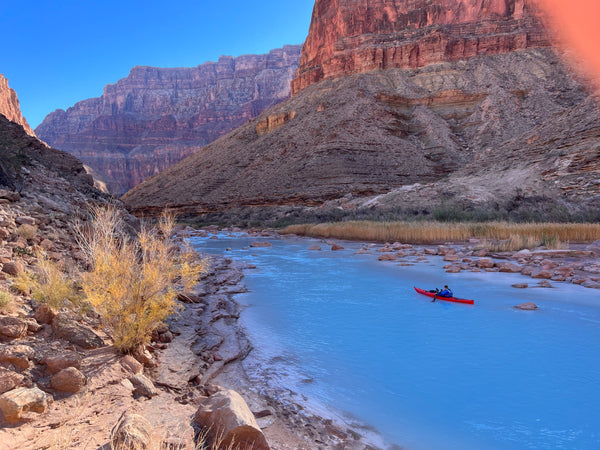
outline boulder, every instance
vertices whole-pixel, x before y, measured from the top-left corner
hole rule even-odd
[[[547,280],[543,280],[538,283],[538,287],[548,288],[552,288],[554,286]]]
[[[513,263],[507,262],[498,267],[500,272],[509,273],[520,273],[522,269],[521,267]]]
[[[517,283],[512,285],[513,288],[521,289],[525,289],[528,288],[528,284],[526,283]]]
[[[77,353],[71,351],[47,357],[41,362],[47,366],[48,370],[51,374],[55,374],[66,368],[71,367],[78,369],[80,369],[81,365],[81,356]]]
[[[110,443],[112,450],[145,450],[151,448],[151,439],[152,427],[148,420],[142,416],[130,413],[124,413],[111,431]]]
[[[90,349],[99,348],[105,345],[103,339],[87,326],[79,323],[64,313],[58,313],[52,322],[52,326],[55,333],[58,337],[66,340],[85,349]]]
[[[344,250],[344,247],[341,246],[337,244],[333,244],[331,247],[331,250],[334,251]]]
[[[9,339],[13,339],[20,338],[26,336],[28,329],[27,322],[17,317],[12,317],[4,316],[0,318],[0,338]]]
[[[127,370],[133,374],[137,374],[142,373],[143,369],[143,365],[133,357],[130,355],[126,355],[120,360],[120,364]]]
[[[135,389],[133,394],[137,394],[151,398],[158,395],[158,391],[151,380],[144,375],[139,373],[129,379],[133,385]]]
[[[493,268],[495,265],[494,261],[489,258],[481,258],[476,262],[477,267],[484,269]]]
[[[20,385],[24,378],[24,376],[13,371],[0,367],[0,394],[3,394],[15,388]]]
[[[267,247],[272,247],[272,245],[270,242],[266,241],[258,241],[250,244],[250,247],[254,248]]]
[[[20,200],[21,198],[20,194],[17,192],[9,191],[4,189],[0,189],[0,198],[8,200],[10,202],[15,202]]]
[[[76,393],[82,390],[87,382],[87,379],[84,374],[74,367],[67,367],[51,377],[51,387],[56,390],[61,392]]]
[[[46,410],[48,403],[52,401],[52,397],[37,388],[17,388],[0,395],[0,409],[6,421],[10,423],[14,423],[19,421],[24,413],[31,411],[41,413]]]
[[[397,260],[397,259],[396,255],[387,253],[380,255],[378,258],[379,261],[393,261]]]
[[[459,255],[455,254],[446,254],[443,259],[443,261],[450,262],[456,262],[460,260],[461,258]]]
[[[22,225],[25,224],[30,225],[34,225],[36,224],[36,220],[33,218],[29,216],[20,216],[15,219],[15,223],[18,225]]]
[[[30,359],[34,357],[35,353],[34,349],[32,347],[25,345],[7,345],[0,349],[0,363],[10,364],[19,371],[27,370],[30,365]]]
[[[530,311],[538,309],[538,307],[535,303],[531,302],[527,302],[513,307],[516,309],[525,310],[526,310]]]
[[[253,415],[245,401],[237,392],[230,390],[222,390],[212,395],[201,402],[193,420],[194,424],[200,427],[207,436],[208,444],[221,448],[226,448],[233,444],[238,448],[257,450],[268,450],[269,446]]]
[[[531,276],[532,278],[539,279],[551,279],[553,276],[552,272],[543,269],[539,269],[532,272]]]
[[[3,264],[2,271],[3,272],[9,275],[13,276],[17,276],[24,271],[24,267],[22,263],[17,261],[11,261]]]
[[[50,324],[56,315],[56,314],[53,310],[49,305],[45,303],[41,303],[35,310],[34,317],[39,323],[44,324]]]
[[[312,245],[312,246],[308,248],[308,250],[313,251],[320,251],[322,250],[320,246],[318,245]]]

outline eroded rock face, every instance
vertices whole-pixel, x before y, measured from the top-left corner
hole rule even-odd
[[[36,135],[29,125],[26,120],[22,115],[19,102],[18,97],[15,91],[9,87],[8,80],[0,73],[0,114],[4,115],[9,120],[22,126],[27,133],[32,136]]]
[[[479,55],[505,53],[516,50],[549,45],[548,36],[534,14],[532,0],[374,0],[316,0],[308,37],[304,45],[298,69],[292,85],[293,96],[310,85],[326,79],[378,69],[401,68],[415,68],[434,63],[459,60]]]
[[[105,182],[111,192],[121,194],[241,125],[271,106],[288,97],[290,93],[290,84],[300,56],[300,46],[286,46],[264,55],[246,55],[235,58],[224,56],[215,63],[209,62],[194,68],[169,68],[135,67],[127,77],[112,85],[107,85],[101,97],[81,101],[66,111],[58,110],[48,115],[37,129],[40,138],[58,148],[72,153],[93,169],[94,173]]]

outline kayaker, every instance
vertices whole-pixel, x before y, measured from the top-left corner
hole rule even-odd
[[[436,298],[439,297],[444,297],[446,298],[453,297],[453,293],[451,289],[447,286],[449,285],[445,285],[443,290],[440,292],[436,292],[436,293],[433,298],[432,302],[435,302]]]

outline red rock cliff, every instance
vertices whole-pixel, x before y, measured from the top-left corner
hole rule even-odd
[[[58,110],[48,115],[36,130],[38,136],[55,147],[72,153],[89,166],[107,185],[111,192],[120,194],[130,189],[149,177],[158,173],[246,122],[290,95],[290,83],[297,66],[300,54],[300,46],[286,46],[263,55],[246,55],[235,58],[228,56],[220,57],[217,63],[209,62],[193,68],[169,68],[135,67],[127,77],[112,85],[107,85],[101,97],[81,101],[66,111]]]
[[[15,91],[9,87],[8,80],[0,73],[0,114],[4,115],[9,120],[23,126],[28,135],[35,136],[33,131],[21,113],[19,101]]]
[[[378,69],[399,68],[417,68],[433,63],[463,59],[483,54],[496,54],[522,49],[549,45],[548,37],[533,10],[532,0],[316,0],[308,36],[303,48],[299,66],[292,84],[292,96],[308,86],[321,80]]]

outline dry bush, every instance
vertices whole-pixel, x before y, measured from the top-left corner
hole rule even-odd
[[[67,273],[55,262],[43,257],[39,257],[35,266],[33,275],[28,275],[30,288],[32,297],[39,302],[45,303],[57,311],[62,307],[67,307],[71,308],[80,306],[82,300],[75,281],[77,278],[77,273]]]
[[[144,227],[135,240],[122,231],[122,223],[118,212],[115,208],[95,209],[91,229],[80,233],[80,244],[88,259],[91,270],[81,275],[81,287],[86,298],[97,310],[114,341],[114,346],[123,352],[131,352],[147,343],[153,330],[175,311],[177,293],[191,289],[205,265],[196,261],[196,255],[190,250],[180,251],[171,238],[174,221],[174,216],[164,215],[155,228]]]
[[[37,227],[32,225],[26,224],[22,224],[17,228],[16,233],[21,237],[26,240],[28,240],[32,239],[36,236],[37,232]]]
[[[15,297],[11,293],[4,289],[0,289],[0,313],[7,314],[11,313],[14,309],[15,305]]]

